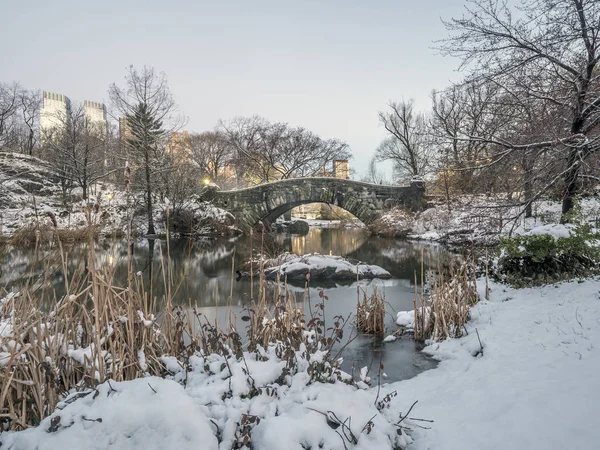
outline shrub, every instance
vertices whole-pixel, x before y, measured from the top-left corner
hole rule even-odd
[[[564,227],[570,232],[568,236],[556,236],[549,234],[527,235],[501,239],[499,247],[499,257],[494,272],[496,278],[518,285],[545,282],[550,282],[574,277],[587,276],[598,270],[600,259],[600,235],[592,230],[589,224],[579,224]]]

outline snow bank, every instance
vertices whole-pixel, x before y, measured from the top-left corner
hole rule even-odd
[[[431,430],[416,429],[414,449],[474,450],[493,449],[594,449],[600,440],[600,429],[597,425],[600,409],[600,305],[599,297],[600,283],[597,279],[581,283],[573,282],[533,289],[514,290],[498,284],[491,284],[491,301],[480,303],[471,310],[472,319],[467,326],[469,336],[428,346],[425,351],[441,361],[436,369],[424,372],[414,378],[387,386],[381,393],[397,390],[399,399],[412,395],[419,400],[416,416],[434,420]],[[392,409],[398,413],[403,405],[392,404]],[[476,328],[483,345],[483,355],[479,343]]]
[[[60,410],[44,420],[38,427],[21,432],[10,432],[0,435],[0,445],[15,450],[36,449],[103,449],[108,448],[131,449],[223,449],[240,448],[245,436],[250,436],[253,448],[266,450],[320,448],[335,450],[356,449],[389,449],[412,442],[407,434],[399,435],[394,423],[399,420],[384,407],[379,410],[376,405],[377,391],[372,389],[362,390],[341,380],[349,377],[340,372],[328,383],[313,382],[308,368],[312,364],[321,364],[325,362],[319,352],[309,355],[298,352],[298,371],[286,375],[284,362],[277,358],[275,347],[270,347],[258,358],[253,354],[246,354],[243,362],[212,355],[205,358],[195,355],[190,358],[190,371],[186,372],[174,358],[165,356],[164,361],[174,381],[151,377],[121,383],[107,382],[84,394],[74,393],[60,404]],[[244,432],[241,425],[247,417],[260,417]],[[402,398],[403,406],[408,407],[412,401]],[[369,381],[365,368],[360,377]],[[341,438],[339,434],[344,428],[347,438]]]
[[[331,378],[332,384],[311,381],[310,364],[324,363],[322,351],[309,355],[297,352],[297,370],[287,373],[274,345],[257,354],[245,353],[245,360],[226,359],[217,355],[193,355],[185,369],[172,357],[163,358],[172,381],[150,377],[123,383],[104,383],[80,398],[75,394],[61,403],[60,409],[34,429],[0,434],[0,447],[13,449],[146,448],[197,448],[216,449],[219,435],[219,450],[229,449],[241,439],[240,423],[248,416],[261,417],[250,429],[253,447],[266,450],[319,448],[387,450],[413,442],[411,449],[445,450],[526,449],[538,450],[595,448],[600,439],[597,419],[600,415],[600,279],[519,290],[490,282],[490,301],[483,301],[471,309],[471,320],[467,325],[468,336],[430,345],[424,351],[441,361],[437,368],[422,373],[412,379],[382,386],[379,394],[377,387],[367,388],[368,374],[363,370],[358,385],[344,384],[347,375],[337,372]],[[434,422],[402,422],[413,429],[411,437],[397,435],[395,423],[417,399],[417,404],[409,417],[428,419]],[[357,442],[352,444],[340,436],[341,425],[330,422],[334,418],[348,425]],[[410,311],[397,316],[400,322],[410,325]],[[389,395],[388,407],[378,410],[376,400],[381,401]],[[417,428],[415,424],[429,426],[428,430]],[[390,341],[387,346],[399,345]]]
[[[201,449],[216,450],[218,445],[213,426],[206,417],[203,407],[190,396],[181,385],[173,381],[155,377],[149,377],[126,382],[114,382],[101,384],[96,391],[89,391],[86,396],[70,403],[78,394],[73,395],[62,402],[63,409],[42,421],[38,427],[17,433],[5,433],[0,440],[2,446],[16,450],[39,449],[94,449],[103,450],[108,448],[123,449]]]

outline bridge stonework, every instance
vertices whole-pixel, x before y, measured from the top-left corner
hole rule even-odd
[[[273,223],[275,219],[296,206],[311,203],[325,203],[338,206],[350,212],[367,226],[387,210],[398,205],[414,211],[422,210],[425,206],[424,183],[419,181],[413,182],[408,186],[380,185],[335,178],[316,178],[287,179],[243,189],[228,191],[221,191],[215,188],[208,188],[202,195],[203,200],[211,201],[215,206],[226,210],[233,214],[240,228],[246,230],[253,227],[261,221],[267,224]]]

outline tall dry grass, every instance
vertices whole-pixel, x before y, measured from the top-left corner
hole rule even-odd
[[[41,224],[39,225],[33,224],[16,230],[8,241],[9,244],[18,247],[35,247],[39,245],[58,245],[59,242],[63,244],[69,244],[85,242],[98,237],[100,232],[100,225],[85,226],[78,228],[57,228],[49,224]]]
[[[92,387],[108,379],[119,381],[137,378],[145,374],[160,375],[163,369],[158,357],[170,350],[173,337],[159,331],[157,320],[150,312],[150,299],[145,295],[140,278],[132,278],[129,286],[116,286],[114,282],[114,267],[95,267],[92,245],[87,264],[65,281],[66,295],[56,301],[47,312],[42,311],[35,290],[26,289],[6,298],[0,306],[0,344],[1,352],[0,365],[2,386],[0,390],[0,420],[8,421],[12,429],[34,425],[53,412],[60,398],[73,388]],[[62,264],[66,268],[68,262],[64,253]]]
[[[452,337],[461,337],[465,329],[465,325],[470,316],[470,308],[478,302],[479,298],[477,293],[474,266],[473,261],[469,258],[465,261],[461,262],[458,266],[452,265],[445,271],[438,267],[437,272],[426,273],[422,264],[421,273],[421,291],[417,289],[417,277],[415,273],[414,326],[414,335],[416,340],[424,340],[428,339],[441,340]],[[425,291],[427,285],[429,293]]]
[[[87,261],[68,277],[69,257],[58,240],[59,259],[64,275],[64,295],[59,298],[55,295],[50,306],[41,308],[42,295],[36,287],[24,288],[18,293],[5,296],[0,302],[0,430],[17,430],[36,425],[43,419],[53,413],[66,394],[79,391],[88,395],[91,389],[107,380],[124,381],[149,375],[164,376],[169,373],[160,357],[174,355],[183,367],[188,367],[191,355],[216,353],[228,358],[243,358],[243,351],[259,351],[275,342],[279,356],[287,361],[287,371],[294,370],[296,352],[301,348],[306,352],[330,350],[343,339],[343,329],[350,318],[335,317],[333,325],[326,327],[324,315],[326,295],[322,295],[314,313],[310,307],[308,279],[303,302],[299,305],[285,282],[270,282],[265,279],[263,270],[259,271],[259,287],[257,292],[251,291],[252,298],[241,320],[247,324],[245,340],[235,327],[238,322],[232,311],[234,270],[228,300],[223,306],[229,310],[229,319],[226,324],[210,323],[192,303],[187,307],[174,305],[173,298],[177,287],[169,255],[169,241],[167,237],[166,254],[160,253],[157,265],[165,294],[160,300],[153,296],[151,286],[144,285],[144,279],[135,269],[129,254],[127,282],[120,284],[115,279],[115,265],[99,265],[91,241],[88,247]],[[314,380],[324,379],[336,368],[335,363],[308,370]],[[311,319],[306,324],[305,315],[307,301]]]
[[[356,326],[361,332],[378,336],[382,336],[385,331],[385,319],[386,311],[385,306],[386,304],[384,296],[378,291],[377,287],[373,285],[373,293],[368,297],[366,290],[359,289],[357,301],[356,322]],[[361,291],[362,293],[362,302],[361,299]]]

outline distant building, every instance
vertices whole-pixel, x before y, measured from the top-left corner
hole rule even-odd
[[[320,171],[319,175],[325,177],[331,177],[343,179],[349,179],[349,164],[348,160],[333,160],[333,171],[328,171],[324,166]]]
[[[119,118],[119,140],[124,141],[132,138],[131,126],[130,125],[128,121],[126,116],[123,116]]]
[[[334,160],[333,163],[333,174],[334,178],[349,179],[349,164],[348,160]]]
[[[183,131],[172,132],[167,142],[167,151],[180,159],[189,159],[191,155],[191,142],[188,131],[183,130]]]
[[[71,119],[71,103],[68,97],[64,95],[45,91],[43,91],[43,102],[42,107],[40,110],[40,130],[42,143],[43,142],[53,138],[51,137],[58,131],[62,130]]]
[[[85,100],[84,103],[84,113],[86,118],[93,127],[102,137],[106,137],[108,129],[108,124],[107,119],[106,108],[104,104],[97,102]]]

